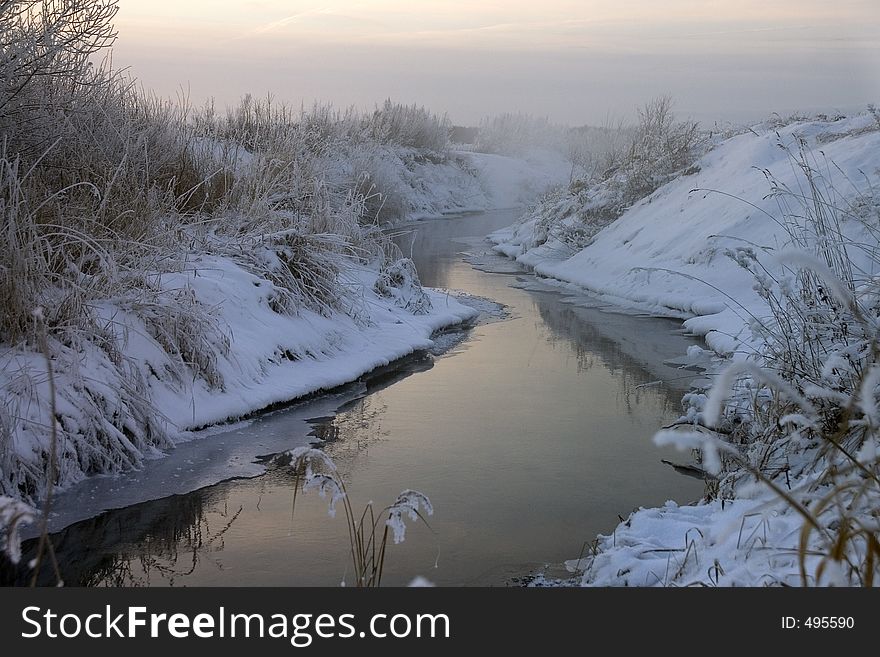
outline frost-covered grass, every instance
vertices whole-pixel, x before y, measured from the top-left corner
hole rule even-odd
[[[381,583],[389,537],[397,545],[405,540],[407,518],[428,525],[425,516],[433,515],[433,507],[428,497],[421,492],[409,489],[402,491],[393,503],[377,511],[372,502],[366,504],[362,512],[358,513],[353,505],[345,484],[332,460],[323,451],[307,447],[303,447],[275,456],[275,464],[289,467],[295,473],[293,507],[295,513],[296,498],[300,488],[304,494],[314,490],[323,498],[328,499],[328,512],[331,517],[335,516],[338,504],[342,506],[349,535],[354,580],[356,587],[379,587]]]
[[[557,187],[538,200],[527,212],[528,223],[521,233],[525,250],[550,242],[562,254],[571,255],[589,244],[600,230],[620,217],[629,207],[647,197],[664,184],[682,175],[692,175],[699,170],[693,164],[710,144],[708,136],[692,121],[676,119],[671,98],[665,96],[654,99],[638,109],[638,120],[633,126],[621,125],[570,131],[565,136],[567,156],[572,165],[569,185]]]
[[[755,288],[770,310],[751,324],[761,347],[754,357],[729,367],[715,384],[706,404],[694,418],[695,427],[705,427],[724,437],[722,455],[729,464],[715,494],[733,496],[750,478],[764,484],[786,503],[785,515],[795,515],[800,522],[797,552],[800,584],[873,585],[880,571],[880,422],[876,405],[880,381],[880,302],[878,247],[880,243],[880,199],[869,176],[850,181],[845,191],[833,185],[828,178],[832,165],[800,139],[789,155],[798,177],[796,188],[767,175],[789,240],[772,256],[743,247],[730,255],[755,277]],[[851,239],[860,227],[861,240]]]
[[[449,121],[420,107],[386,103],[372,112],[338,111],[325,105],[302,110],[248,97],[227,113],[161,100],[139,90],[134,81],[97,59],[114,41],[115,0],[57,0],[47,12],[38,1],[0,2],[0,308],[0,494],[35,503],[54,485],[63,486],[92,473],[128,470],[174,444],[180,433],[352,380],[368,370],[429,344],[432,330],[472,317],[474,311],[423,289],[380,229],[381,223],[493,206],[498,200],[474,166],[476,157],[448,151]],[[50,395],[46,364],[37,346],[45,329],[58,394]],[[50,429],[58,429],[57,462],[52,466]]]
[[[21,561],[21,547],[20,532],[23,526],[32,523],[36,518],[36,513],[34,509],[18,500],[5,496],[0,496],[0,553],[15,566]]]
[[[878,285],[880,125],[871,111],[861,116],[775,121],[726,137],[696,163],[697,171],[669,182],[630,208],[580,249],[542,233],[534,216],[494,237],[502,251],[534,266],[540,273],[584,285],[618,302],[681,316],[692,331],[706,336],[709,345],[732,362],[706,394],[689,393],[681,420],[657,434],[656,441],[695,450],[709,476],[706,499],[697,506],[638,510],[609,536],[600,537],[586,556],[568,563],[585,585],[876,585],[880,558],[880,461],[878,457]]]

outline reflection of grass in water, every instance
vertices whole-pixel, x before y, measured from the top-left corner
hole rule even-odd
[[[138,547],[134,555],[127,553],[114,553],[108,563],[90,574],[89,578],[81,583],[85,586],[150,586],[156,576],[172,586],[178,578],[184,578],[194,573],[200,562],[209,552],[224,550],[224,536],[243,511],[241,506],[232,514],[225,504],[224,511],[219,513],[221,522],[218,527],[213,527],[209,515],[203,515],[193,523],[184,527],[176,540],[161,537],[157,540],[150,534]]]
[[[241,512],[241,507],[231,512],[223,496],[223,487],[210,487],[190,494],[170,497],[104,513],[94,518],[73,525],[51,536],[66,584],[81,586],[147,586],[162,581],[169,584],[194,572],[200,562],[210,551],[223,550],[224,537]],[[52,572],[46,567],[41,570],[38,580],[42,584],[54,584]],[[3,584],[21,583],[21,574],[14,574],[10,581],[8,572],[0,575]],[[24,564],[31,558],[36,547],[35,540],[25,545]]]
[[[587,318],[578,313],[576,307],[561,302],[557,295],[552,295],[549,301],[535,295],[534,304],[541,318],[550,330],[546,340],[553,346],[564,346],[572,351],[576,359],[578,373],[586,372],[596,367],[604,367],[612,374],[619,387],[619,396],[627,413],[631,413],[635,406],[642,406],[646,403],[656,403],[664,415],[680,411],[680,400],[677,394],[669,394],[669,386],[645,388],[643,384],[656,380],[656,376],[623,349],[620,342],[600,331],[598,327]]]
[[[388,411],[388,405],[383,399],[381,393],[374,392],[353,402],[333,417],[314,425],[313,433],[319,441],[315,444],[339,463],[344,464],[344,474],[340,473],[345,481],[349,481],[352,475],[357,469],[359,460],[369,456],[370,447],[386,439],[390,433],[383,428],[382,421]]]

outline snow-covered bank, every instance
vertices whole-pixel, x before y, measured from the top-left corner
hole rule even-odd
[[[631,207],[617,220],[594,235],[585,248],[578,249],[548,234],[550,224],[578,222],[577,196],[562,192],[566,202],[556,197],[534,206],[520,223],[490,236],[498,251],[533,268],[539,274],[576,284],[618,303],[685,319],[687,328],[704,337],[711,348],[728,355],[752,341],[748,328],[752,315],[766,315],[766,305],[756,290],[754,277],[727,253],[748,247],[757,251],[777,249],[789,241],[776,197],[772,197],[768,177],[798,191],[798,173],[786,148],[797,150],[796,138],[803,138],[827,171],[829,182],[843,194],[870,187],[862,181],[877,174],[880,133],[873,115],[863,115],[838,121],[797,122],[778,129],[759,126],[722,142],[696,163],[690,175],[682,175]],[[864,232],[859,225],[848,226],[854,241]]]
[[[62,488],[90,474],[137,469],[144,459],[171,447],[192,429],[218,423],[352,381],[364,373],[430,345],[432,332],[473,318],[477,312],[446,293],[426,289],[424,298],[410,271],[380,271],[381,261],[368,266],[348,257],[337,261],[336,290],[324,290],[342,301],[334,307],[310,307],[272,273],[278,253],[258,246],[256,257],[213,248],[185,253],[178,268],[152,274],[156,300],[124,297],[94,300],[91,309],[100,332],[67,342],[49,336],[59,439],[56,484]],[[543,163],[544,169],[522,159],[475,153],[452,154],[434,161],[409,149],[389,149],[372,164],[394,174],[396,193],[405,195],[408,219],[521,205],[546,184],[558,180],[563,168],[558,162]],[[4,438],[0,443],[1,492],[36,502],[42,498],[51,446],[50,386],[45,357],[35,346],[5,344],[0,352],[0,385]],[[423,299],[411,305],[409,296]]]
[[[41,155],[32,133],[8,117],[8,148],[0,157],[0,212],[8,229],[0,234],[0,436],[0,493],[33,502],[43,499],[49,479],[60,488],[87,475],[138,468],[144,458],[174,445],[181,431],[218,422],[350,381],[364,372],[428,345],[433,331],[473,316],[471,310],[429,291],[416,306],[398,307],[404,295],[424,295],[379,227],[410,219],[521,205],[561,174],[559,163],[542,179],[543,165],[521,159],[450,151],[446,121],[420,108],[387,103],[371,113],[339,112],[323,106],[296,113],[248,98],[223,118],[208,108],[194,116],[171,104],[155,103],[108,70],[88,88],[102,87],[109,96],[59,97],[55,110],[37,102],[26,106],[58,134],[56,146]],[[70,103],[78,107],[75,125],[56,121]],[[21,97],[41,93],[25,83]],[[50,395],[49,359],[57,393]],[[53,458],[53,425],[59,432]]]
[[[779,586],[797,586],[801,583],[798,571],[798,542],[801,531],[801,517],[788,513],[766,493],[756,499],[717,500],[704,504],[683,507],[669,501],[664,507],[641,509],[634,513],[608,536],[600,536],[593,548],[595,555],[569,561],[564,564],[571,573],[584,573],[577,583],[587,586]],[[811,569],[817,559],[810,559],[807,564]]]
[[[185,437],[186,431],[249,414],[260,409],[346,383],[375,368],[430,345],[433,331],[471,319],[478,313],[445,293],[426,289],[415,314],[401,300],[375,285],[378,272],[364,267],[345,272],[345,284],[357,306],[350,312],[319,313],[305,308],[292,315],[273,310],[273,283],[222,257],[194,257],[188,271],[164,277],[163,287],[187,290],[197,304],[210,309],[218,337],[213,349],[210,382],[169,354],[156,333],[137,313],[108,301],[99,311],[112,329],[124,367],[112,361],[106,350],[86,341],[74,347],[53,344],[52,368],[57,392],[55,400],[58,429],[58,483],[64,486],[92,473],[135,467],[145,458]],[[43,354],[21,348],[6,348],[2,354],[3,402],[17,418],[11,448],[4,455],[4,479],[10,490],[40,492],[40,472],[50,448],[50,386]],[[85,448],[92,441],[109,443],[106,452]],[[404,287],[403,298],[423,294],[419,288]]]
[[[499,176],[525,190],[536,168],[517,161],[451,152],[449,119],[421,108],[387,101],[371,111],[338,110],[326,104],[297,109],[245,95],[238,106],[219,114],[212,103],[199,109],[156,98],[110,65],[115,8],[87,15],[35,13],[22,22],[15,5],[3,6],[5,42],[17,56],[0,66],[5,83],[0,96],[0,307],[0,494],[33,502],[85,475],[137,468],[144,457],[174,445],[181,430],[233,417],[340,383],[427,344],[434,329],[465,319],[471,311],[430,293],[424,295],[379,227],[411,218],[516,205],[499,188]],[[67,28],[90,35],[96,42],[85,48],[78,39],[55,39]],[[410,291],[422,300],[412,308],[397,305]]]
[[[353,178],[363,177],[362,187],[367,197],[376,194],[376,198],[368,203],[374,214],[389,223],[403,223],[410,220],[434,218],[452,214],[495,210],[527,206],[548,188],[567,181],[570,166],[560,153],[548,152],[518,156],[497,155],[470,151],[451,151],[439,154],[409,148],[386,147],[370,149],[368,159],[355,151],[348,156],[351,160],[340,164],[336,162],[328,172],[330,180],[342,184]]]
[[[876,293],[880,162],[880,121],[871,113],[855,117],[759,126],[722,140],[678,177],[626,210],[618,220],[603,224],[590,210],[601,204],[601,187],[563,190],[535,205],[520,223],[491,236],[498,251],[534,268],[538,273],[586,288],[612,302],[680,318],[717,353],[751,363],[738,371],[747,377],[725,411],[724,383],[715,393],[728,419],[705,419],[705,395],[689,395],[679,431],[660,432],[658,440],[704,447],[705,463],[716,449],[727,449],[726,469],[710,481],[708,501],[696,506],[641,509],[597,543],[584,559],[567,563],[583,585],[684,585],[847,584],[876,582],[876,560],[871,556],[876,535],[875,491],[868,474],[877,470],[876,437],[872,432],[876,365],[870,346],[878,329],[873,324]],[[850,451],[837,447],[844,436]],[[805,353],[804,363],[789,360]]]

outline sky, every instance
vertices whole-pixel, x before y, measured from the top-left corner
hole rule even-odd
[[[777,113],[855,110],[880,101],[880,1],[876,0],[310,0],[119,0],[114,66],[128,67],[146,88],[164,96],[184,95],[198,105],[213,97],[218,106],[236,103],[246,92],[296,105],[329,102],[336,106],[370,108],[388,98],[445,113],[457,124],[474,125],[487,116],[516,110],[574,125],[600,124],[631,116],[635,107],[660,94],[671,94],[678,114],[706,122],[755,120]]]

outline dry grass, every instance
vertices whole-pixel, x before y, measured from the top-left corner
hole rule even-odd
[[[877,396],[880,391],[880,281],[876,278],[879,231],[871,217],[880,204],[868,179],[846,196],[830,181],[834,166],[818,157],[801,141],[789,154],[798,178],[797,188],[787,187],[768,174],[772,195],[777,201],[792,248],[775,256],[775,269],[764,264],[769,258],[750,249],[738,249],[729,255],[755,275],[756,287],[769,306],[769,317],[755,319],[752,327],[766,347],[755,365],[733,367],[715,384],[703,420],[736,449],[726,452],[727,475],[718,494],[735,494],[735,487],[750,475],[773,489],[803,520],[798,552],[802,583],[874,585],[880,572],[880,414],[877,409]],[[849,238],[855,229],[864,240]]]
[[[275,458],[276,465],[289,466],[295,474],[293,505],[294,512],[297,496],[301,488],[303,493],[313,490],[328,499],[330,516],[335,516],[337,504],[342,505],[348,530],[355,585],[359,587],[379,587],[381,583],[389,538],[395,543],[403,542],[405,535],[404,515],[428,525],[423,513],[432,516],[433,508],[427,497],[417,491],[403,490],[393,503],[377,513],[372,503],[367,504],[360,514],[355,511],[345,485],[333,461],[323,451],[306,447],[296,449]]]
[[[126,357],[126,327],[98,311],[108,303],[142,321],[147,333],[168,355],[177,381],[199,379],[218,390],[224,385],[217,363],[230,349],[228,330],[188,287],[171,289],[162,281],[187,272],[193,254],[225,257],[273,284],[272,310],[293,315],[308,309],[328,316],[336,311],[358,315],[361,304],[340,274],[354,262],[380,262],[388,248],[376,222],[400,218],[407,210],[387,168],[400,165],[399,153],[423,152],[443,158],[448,138],[448,121],[421,108],[387,103],[372,112],[338,111],[324,105],[295,111],[273,101],[244,98],[239,107],[221,115],[210,105],[202,109],[151,97],[106,60],[96,60],[114,41],[115,0],[0,1],[0,306],[0,341],[5,348],[33,354],[44,326],[55,368],[76,383],[79,409],[88,420],[75,430],[63,426],[60,452],[63,463],[75,462],[83,474],[136,466],[144,450],[169,446],[160,415],[150,407],[144,377]],[[3,467],[0,492],[32,501],[43,496],[49,453],[38,453],[33,464],[21,461],[12,445],[25,409],[14,408],[10,400],[25,397],[45,384],[45,372],[25,365],[0,391],[0,461]],[[118,381],[119,403],[109,403],[103,383],[80,377],[78,364],[86,355],[106,369],[107,381]],[[42,325],[37,324],[32,310],[43,308]]]

